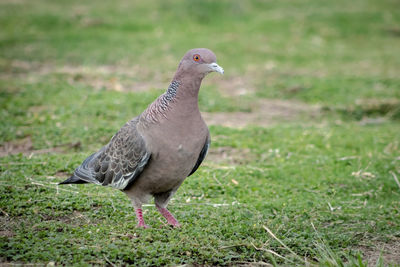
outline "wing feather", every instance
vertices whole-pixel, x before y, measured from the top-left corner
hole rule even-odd
[[[206,156],[211,142],[210,136],[208,135],[205,143],[200,153],[197,161],[191,172],[188,176],[191,176],[199,167]]]
[[[113,137],[109,143],[97,152],[88,157],[75,171],[73,177],[78,178],[86,182],[102,185],[107,185],[119,189],[124,189],[129,185],[135,181],[148,163],[151,155],[147,149],[144,139],[137,130],[138,118],[135,118],[123,126]]]

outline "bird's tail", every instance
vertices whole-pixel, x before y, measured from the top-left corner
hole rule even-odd
[[[64,181],[59,183],[59,185],[64,184],[80,184],[87,183],[86,181],[82,180],[74,175],[73,175]]]

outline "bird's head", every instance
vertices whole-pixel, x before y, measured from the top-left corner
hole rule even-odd
[[[203,77],[207,75],[208,73],[213,72],[217,72],[223,74],[224,72],[223,68],[219,66],[216,62],[216,57],[214,53],[210,50],[205,48],[199,48],[193,49],[188,51],[184,56],[181,61],[178,68],[178,72],[190,73],[192,75]]]

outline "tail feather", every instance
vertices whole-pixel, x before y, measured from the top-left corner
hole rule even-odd
[[[79,178],[73,175],[64,181],[59,183],[59,185],[64,184],[82,184],[87,183],[86,181],[82,180]]]

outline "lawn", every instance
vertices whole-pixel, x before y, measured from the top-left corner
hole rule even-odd
[[[5,0],[0,3],[0,264],[113,265],[183,265],[304,266],[400,266],[400,104],[400,4],[394,0],[329,1],[325,0],[241,1],[173,1],[151,0],[145,1]],[[105,144],[124,123],[141,112],[166,89],[182,56],[188,49],[206,46],[214,51],[226,75],[211,74],[204,80],[200,94],[200,108],[210,127],[212,143],[208,156],[198,171],[184,182],[170,203],[170,209],[183,226],[178,229],[168,228],[152,203],[144,207],[144,216],[151,229],[138,229],[131,202],[124,194],[111,188],[92,185],[58,186],[87,156]]]

